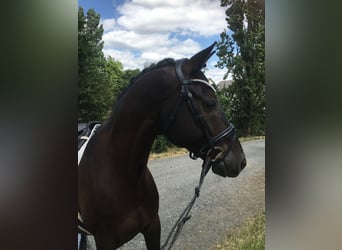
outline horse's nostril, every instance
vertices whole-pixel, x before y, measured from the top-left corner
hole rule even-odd
[[[242,161],[240,167],[241,165],[241,169],[242,169],[246,166],[247,162],[246,163],[246,159],[245,157]]]

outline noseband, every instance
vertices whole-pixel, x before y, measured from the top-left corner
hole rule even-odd
[[[236,133],[234,125],[230,122],[228,127],[214,137],[211,137],[209,128],[202,115],[195,106],[193,100],[193,96],[188,86],[197,83],[195,82],[200,82],[205,84],[212,88],[214,92],[215,90],[207,81],[200,79],[185,79],[182,70],[182,65],[187,59],[176,60],[176,74],[181,84],[181,91],[179,100],[171,117],[167,125],[163,128],[164,133],[169,129],[175,119],[180,107],[183,100],[185,100],[191,112],[193,118],[199,128],[206,139],[206,143],[200,150],[199,155],[195,154],[194,152],[190,152],[190,158],[195,159],[209,153],[214,147],[226,138],[231,137],[233,141],[236,137]]]

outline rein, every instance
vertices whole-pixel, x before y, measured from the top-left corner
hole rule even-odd
[[[194,195],[193,197],[174,225],[171,230],[165,242],[161,248],[163,250],[165,249],[170,250],[176,240],[180,234],[185,224],[191,217],[189,214],[196,200],[199,196],[202,185],[205,177],[210,169],[212,161],[208,156],[205,161],[204,161],[202,165],[202,169],[198,186],[195,189]]]

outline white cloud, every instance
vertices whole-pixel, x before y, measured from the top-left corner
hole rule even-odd
[[[103,23],[103,28],[105,32],[111,30],[113,30],[115,28],[116,20],[113,18],[109,19],[107,19],[101,20],[102,25]]]
[[[137,42],[136,44],[124,47],[125,46],[120,46],[119,42],[113,47],[105,47],[103,51],[106,56],[110,56],[114,58],[122,63],[125,69],[137,68],[141,69],[147,65],[156,62],[165,58],[176,58],[190,57],[201,49],[200,44],[190,39],[182,41],[175,39],[167,39],[167,37],[164,37],[164,41],[154,41],[158,44],[164,44],[165,42],[166,46],[154,46],[148,47],[145,42],[141,43]],[[137,47],[144,48],[139,50]]]
[[[132,51],[128,50],[120,50],[109,48],[103,50],[105,56],[110,56],[116,60],[121,62],[122,63],[125,70],[128,69],[137,69],[137,68],[141,69],[144,67],[144,63],[143,59],[139,56],[135,55]]]
[[[105,31],[103,36],[104,46],[103,52],[107,56],[111,56],[122,63],[125,69],[133,69],[137,68],[141,69],[145,66],[167,57],[178,59],[177,58],[189,57],[198,52],[203,48],[199,42],[201,39],[210,37],[214,35],[218,36],[226,27],[225,14],[225,9],[220,6],[219,2],[211,0],[198,0],[190,2],[186,0],[174,0],[170,1],[160,0],[133,0],[131,1],[125,1],[121,6],[117,6],[116,10],[120,16],[116,19],[103,19],[102,23]],[[218,77],[223,76],[224,72],[215,68],[211,65],[206,74],[218,83]]]
[[[207,78],[211,78],[217,85],[221,80],[223,80],[224,75],[227,71],[227,69],[220,69],[216,67],[215,66],[215,65],[217,62],[215,58],[212,59],[208,61],[207,66],[205,73],[205,76],[206,74]],[[233,74],[229,73],[227,79],[227,80],[231,80],[232,79],[232,75]]]
[[[220,33],[226,26],[224,8],[220,7],[218,1],[206,0],[201,0],[189,2],[184,0],[176,1],[162,1],[158,0],[154,1],[150,0],[134,0],[131,2],[127,2],[118,8],[118,10],[121,15],[117,20],[118,24],[127,29],[132,30],[138,33],[149,33],[162,32],[167,33],[177,31],[187,34],[198,34],[202,36],[208,36]]]
[[[135,4],[147,7],[168,6],[170,7],[183,6],[189,1],[185,0],[175,0],[171,1],[159,0],[133,0],[132,2]]]
[[[125,49],[144,50],[152,48],[156,46],[160,47],[161,46],[169,46],[168,35],[162,34],[156,34],[152,35],[146,34],[140,34],[130,30],[116,29],[104,34],[102,38],[105,44],[105,48],[112,47],[121,49]]]

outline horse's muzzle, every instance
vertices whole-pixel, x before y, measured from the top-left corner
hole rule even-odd
[[[235,160],[231,152],[227,152],[229,153],[224,156],[224,158],[218,159],[212,162],[212,170],[214,173],[223,177],[237,177],[241,171],[245,168],[246,164],[246,158],[244,157],[243,156],[241,160]]]

